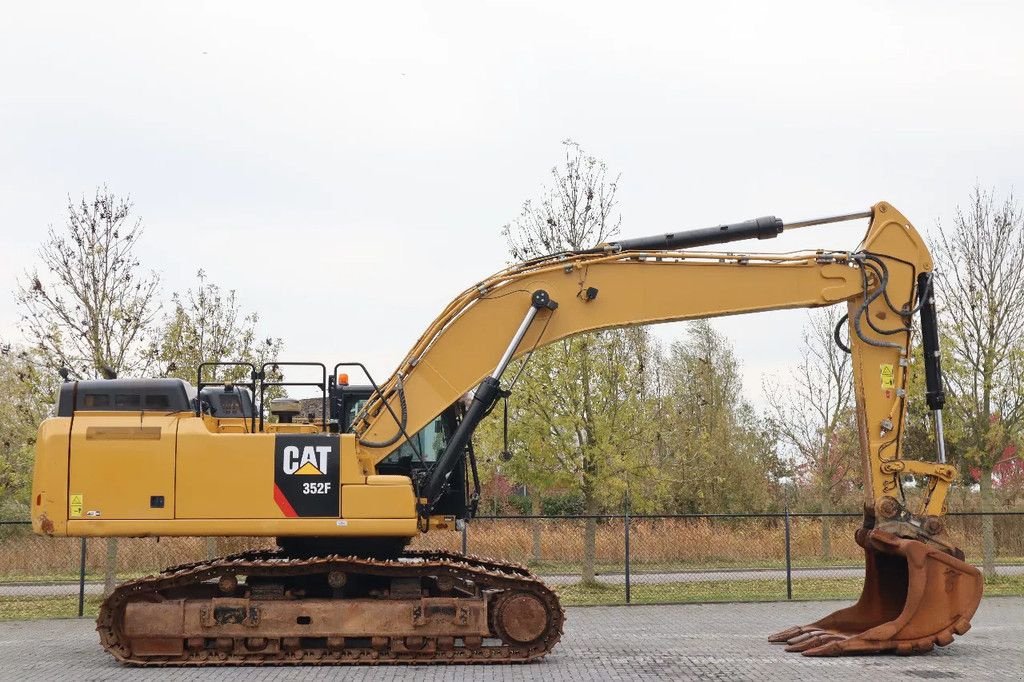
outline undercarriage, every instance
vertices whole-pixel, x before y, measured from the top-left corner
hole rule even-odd
[[[407,551],[394,560],[336,556],[294,558],[275,550],[249,552],[170,568],[159,574],[120,584],[104,601],[96,624],[103,645],[119,662],[147,666],[426,663],[508,663],[535,660],[549,652],[561,636],[564,613],[554,592],[522,566],[443,551]]]

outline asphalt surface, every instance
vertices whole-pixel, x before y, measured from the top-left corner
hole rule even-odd
[[[770,569],[730,569],[672,572],[635,572],[631,574],[631,581],[633,585],[646,584],[718,582],[756,580],[785,580],[786,574],[784,570]],[[19,596],[73,596],[79,594],[78,582],[52,583],[0,584],[0,596],[14,597]],[[864,568],[798,568],[792,570],[793,580],[812,578],[864,578]],[[579,575],[557,574],[540,576],[545,583],[552,585],[568,585],[580,582]],[[594,577],[597,582],[613,585],[623,585],[625,581],[624,573],[607,573]],[[998,565],[997,570],[998,575],[1009,576],[1024,575],[1024,565]],[[103,582],[87,582],[85,590],[86,595],[101,595],[103,591]]]
[[[190,669],[140,669],[121,666],[100,649],[92,620],[64,620],[0,622],[0,680],[66,680],[81,682],[96,680],[317,680],[322,679],[419,681],[508,680],[584,681],[591,680],[782,680],[877,681],[927,679],[1024,680],[1024,597],[997,597],[984,600],[974,619],[972,630],[949,646],[917,657],[879,656],[821,659],[804,658],[767,643],[766,634],[793,624],[809,622],[843,605],[838,602],[784,602],[780,603],[568,608],[565,634],[553,653],[539,663],[511,666],[419,666]]]

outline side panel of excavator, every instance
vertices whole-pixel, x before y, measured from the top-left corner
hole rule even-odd
[[[177,415],[156,413],[100,412],[76,412],[71,428],[70,473],[68,484],[68,513],[71,520],[96,519],[174,519]]]
[[[217,421],[190,413],[161,414],[85,411],[46,421],[40,431],[35,466],[33,521],[37,533],[74,535],[171,536],[177,535],[374,536],[413,537],[418,533],[414,494],[408,476],[363,474],[356,460],[351,434],[278,433],[246,434],[217,432]]]

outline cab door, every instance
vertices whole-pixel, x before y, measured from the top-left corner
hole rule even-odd
[[[175,452],[178,417],[174,415],[139,412],[80,412],[75,413],[72,426],[70,448],[69,519],[173,519]]]

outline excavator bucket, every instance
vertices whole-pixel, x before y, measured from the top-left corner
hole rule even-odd
[[[865,549],[866,573],[862,594],[855,605],[837,611],[809,625],[793,627],[770,636],[768,641],[788,645],[786,650],[800,652],[806,656],[833,656],[888,652],[910,654],[930,651],[935,644],[944,646],[952,642],[955,634],[962,635],[970,629],[970,621],[980,602],[983,586],[982,576],[976,568],[938,549],[916,540],[905,539],[880,530],[859,529],[856,541]]]

